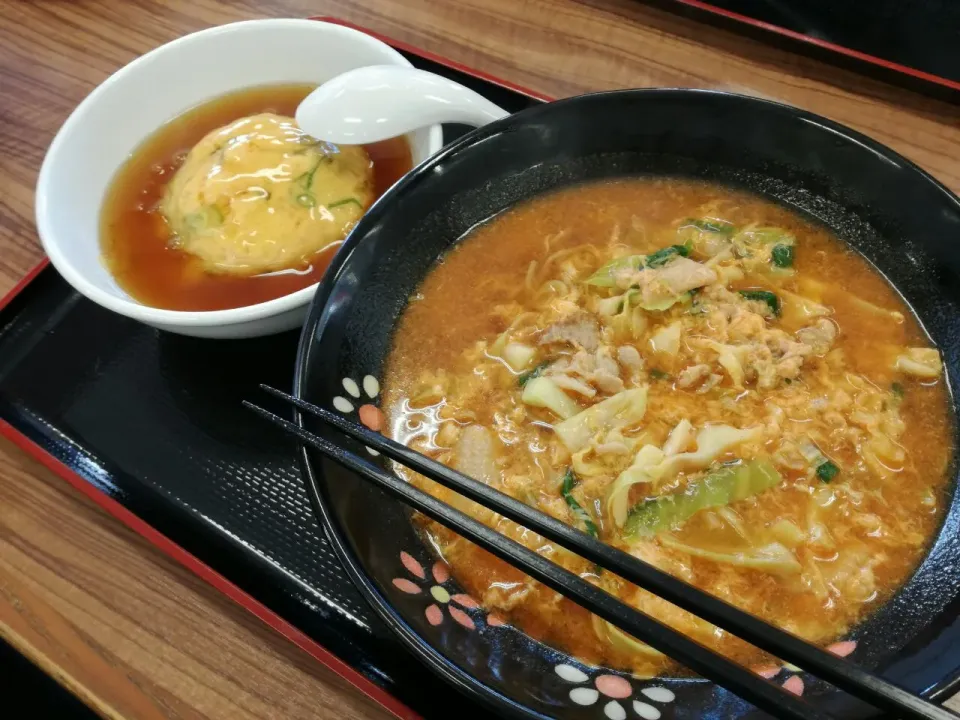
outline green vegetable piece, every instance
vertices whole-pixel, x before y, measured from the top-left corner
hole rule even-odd
[[[663,266],[668,260],[677,255],[685,257],[689,255],[689,248],[685,245],[673,245],[661,249],[646,257],[645,266],[649,268],[655,268]]]
[[[296,202],[300,205],[307,208],[311,208],[316,205],[316,201],[313,195],[309,193],[300,193],[296,198]]]
[[[795,249],[793,245],[779,244],[772,249],[771,256],[772,261],[775,266],[781,268],[789,268],[793,266]]]
[[[692,295],[688,292],[661,300],[646,302],[638,300],[634,303],[634,299],[632,296],[630,301],[643,309],[648,311],[655,312],[664,311],[672,307],[678,303],[684,303],[688,302],[692,299]],[[640,297],[638,292],[635,297]]]
[[[584,282],[599,287],[615,287],[615,277],[618,272],[626,270],[638,270],[643,266],[646,256],[642,255],[632,255],[614,259],[608,262],[602,266]]]
[[[547,408],[565,420],[574,416],[581,412],[580,406],[560,389],[553,381],[546,377],[538,377],[529,380],[523,389],[521,397],[522,402],[530,406]]]
[[[224,217],[218,206],[210,205],[202,208],[198,211],[187,216],[185,221],[189,228],[194,231],[198,231],[218,226],[223,223]]]
[[[323,161],[323,157],[317,161],[317,162],[312,169],[296,178],[295,183],[301,188],[304,193],[309,193],[315,174]]]
[[[893,382],[891,386],[891,392],[898,398],[902,399],[905,395],[905,389],[903,385],[899,382]]]
[[[684,221],[683,225],[691,225],[702,231],[714,233],[729,236],[734,233],[735,229],[733,224],[722,220],[710,219],[701,218],[701,219],[690,218]]]
[[[348,197],[328,204],[327,207],[330,209],[343,206],[352,203],[356,205],[362,210],[363,206],[361,202],[356,198],[352,197]]]
[[[625,298],[629,298],[631,293],[636,291],[630,291],[623,295],[618,295],[608,298],[604,298],[598,301],[598,313],[602,316],[607,317],[611,317],[616,315],[623,311],[626,303]]]
[[[566,447],[572,453],[577,452],[587,445],[592,437],[601,429],[612,429],[616,427],[626,427],[639,422],[645,414],[647,390],[646,386],[624,390],[609,398],[593,405],[558,424],[554,425],[554,431]],[[532,382],[540,382],[539,378]],[[528,394],[525,388],[524,395]]]
[[[752,257],[758,252],[765,251],[771,253],[771,260],[776,268],[787,269],[790,265],[779,265],[772,256],[775,248],[782,246],[786,248],[792,248],[796,242],[795,238],[781,228],[772,227],[748,229],[738,232],[731,239],[736,255],[740,257]],[[784,250],[779,250],[780,256],[784,261],[790,253]]]
[[[781,306],[779,298],[775,293],[764,290],[742,290],[738,292],[746,299],[760,301],[766,303],[770,308],[774,315],[779,316],[781,311]]]
[[[546,361],[525,372],[521,373],[518,377],[518,381],[520,388],[525,387],[530,380],[540,376],[545,369],[550,365],[550,361]]]
[[[565,501],[570,508],[576,519],[584,525],[586,532],[595,538],[599,538],[599,532],[597,526],[593,521],[589,514],[572,495],[572,491],[578,483],[575,475],[572,469],[568,469],[562,480],[561,493]]]
[[[659,380],[665,380],[670,378],[670,375],[664,371],[654,368],[649,369],[649,374],[652,379]]]
[[[773,244],[791,246],[795,244],[795,238],[785,231],[780,228],[772,227],[757,228],[740,233],[746,244],[753,245],[762,245]]]
[[[535,347],[519,342],[510,342],[504,344],[503,350],[499,355],[513,371],[520,373],[524,373],[535,356],[537,351]]]
[[[701,510],[725,506],[755,495],[778,485],[783,480],[768,458],[760,458],[734,466],[723,466],[709,473],[701,479],[690,482],[682,492],[658,497],[640,502],[629,511],[623,530],[625,538],[654,536],[686,521]]]
[[[832,481],[839,472],[838,466],[831,461],[827,460],[819,465],[816,470],[816,474],[821,481],[828,483]]]

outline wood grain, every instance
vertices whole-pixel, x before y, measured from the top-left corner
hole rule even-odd
[[[111,518],[48,471],[28,459],[5,439],[0,442],[0,635],[106,717],[150,720],[220,718],[232,719],[345,717],[386,718],[389,714],[197,578]]]
[[[960,108],[890,87],[763,44],[645,7],[634,0],[419,0],[312,1],[308,0],[180,0],[111,2],[107,0],[0,0],[0,294],[6,291],[41,258],[33,221],[33,189],[44,150],[71,109],[104,78],[139,54],[190,31],[230,21],[266,16],[335,15],[555,97],[621,87],[684,86],[732,90],[790,103],[843,122],[895,148],[955,190],[960,190]],[[7,443],[0,443],[0,633],[108,718],[229,718],[386,717],[383,711],[136,536]]]

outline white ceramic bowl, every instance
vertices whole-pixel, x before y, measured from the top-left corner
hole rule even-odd
[[[237,309],[193,312],[158,309],[140,304],[120,288],[101,260],[99,229],[101,208],[113,175],[136,148],[162,125],[195,105],[232,91],[271,84],[321,83],[341,73],[361,66],[386,64],[410,66],[409,62],[389,46],[359,31],[319,21],[284,19],[243,22],[217,27],[189,35],[155,49],[122,68],[93,91],[68,118],[50,146],[40,172],[36,194],[37,225],[43,246],[53,265],[75,289],[99,305],[162,330],[201,337],[236,338],[270,334],[300,326],[316,285],[270,301]],[[442,134],[439,125],[418,131],[409,137],[415,165],[442,147]]]

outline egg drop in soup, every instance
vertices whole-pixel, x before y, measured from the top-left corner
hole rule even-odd
[[[102,258],[120,286],[135,299],[150,306],[175,310],[214,310],[240,307],[275,299],[318,282],[337,247],[375,199],[412,167],[411,151],[404,137],[364,146],[341,146],[319,141],[301,131],[293,118],[297,106],[313,87],[296,85],[254,88],[218,98],[171,120],[135,151],[113,180],[101,218]]]
[[[393,437],[613,546],[817,644],[834,644],[895,591],[916,566],[938,526],[945,501],[953,428],[939,354],[900,297],[866,261],[817,224],[766,200],[718,186],[677,179],[636,179],[589,184],[536,198],[493,219],[467,236],[430,272],[400,319],[385,375],[384,405]],[[594,663],[647,675],[679,672],[674,662],[434,522],[418,520],[467,593],[532,636]],[[411,482],[711,648],[745,664],[766,664],[774,660],[728,634],[422,477],[400,467]]]

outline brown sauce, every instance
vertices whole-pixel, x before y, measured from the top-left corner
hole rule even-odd
[[[230,94],[200,105],[166,124],[140,146],[113,179],[101,216],[101,244],[104,261],[121,287],[138,301],[151,306],[180,311],[203,311],[236,308],[272,300],[317,283],[321,278],[340,243],[333,243],[314,255],[302,266],[263,275],[241,276],[207,273],[190,254],[169,246],[171,232],[158,207],[167,184],[180,166],[189,149],[212,130],[242,117],[268,111],[293,116],[297,106],[314,87],[305,84],[254,88]],[[364,146],[374,165],[375,196],[379,196],[412,167],[412,154],[406,139],[397,138]]]

